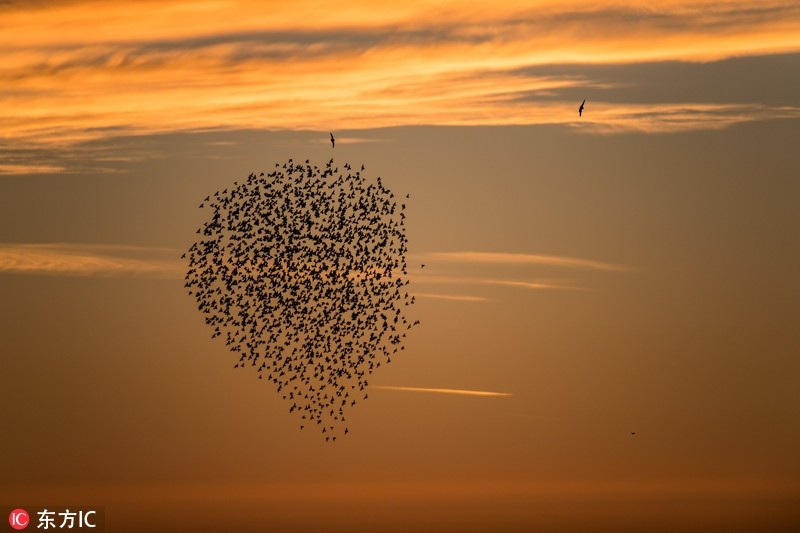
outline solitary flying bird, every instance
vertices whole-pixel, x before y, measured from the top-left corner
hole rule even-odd
[[[579,117],[582,116],[582,112],[584,108],[585,101],[585,98],[579,107]]]
[[[332,149],[335,148],[335,139],[332,133],[330,133],[330,140],[332,145]]]

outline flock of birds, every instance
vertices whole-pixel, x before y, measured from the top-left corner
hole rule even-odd
[[[290,404],[289,412],[299,417],[300,428],[318,429],[328,442],[348,433],[346,411],[367,398],[368,377],[401,349],[408,330],[420,322],[406,319],[406,311],[415,299],[408,292],[404,204],[379,179],[369,180],[346,164],[341,173],[331,159],[324,168],[290,160],[267,174],[251,174],[246,181],[207,197],[200,207],[207,210],[210,218],[197,231],[199,238],[183,257],[189,259],[185,285],[213,332],[212,338],[221,337],[238,358],[234,368],[252,368]]]
[[[259,378],[272,383],[284,400],[290,402],[289,412],[300,417],[300,428],[317,427],[329,443],[348,433],[345,412],[367,398],[368,376],[401,349],[408,330],[420,322],[407,320],[404,309],[415,302],[407,291],[406,239],[404,224],[406,206],[378,179],[373,183],[356,171],[346,164],[342,174],[331,159],[323,169],[291,160],[269,173],[251,174],[246,181],[208,196],[200,207],[209,208],[210,217],[197,232],[202,237],[189,248],[186,286],[212,330],[212,338],[223,337],[230,350],[240,355],[234,368],[255,368]],[[585,106],[585,98],[577,110],[581,117]],[[331,131],[330,140],[332,150],[337,142]]]

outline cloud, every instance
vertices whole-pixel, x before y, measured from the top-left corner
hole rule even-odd
[[[481,280],[481,283],[487,284],[526,288],[529,289],[548,289],[571,290],[588,290],[583,288],[571,286],[564,284],[545,282],[534,282],[510,280],[496,280],[489,279],[485,280]]]
[[[488,298],[480,296],[444,294],[440,294],[419,292],[415,292],[414,296],[421,298],[435,299],[451,301],[472,302],[478,302],[487,301]]]
[[[138,247],[134,246],[70,244],[26,244],[0,243],[0,274],[24,274],[66,276],[124,277],[135,276],[162,278],[181,278],[181,268],[178,259],[180,252],[172,249]]]
[[[526,280],[504,279],[443,275],[417,275],[412,278],[413,284],[428,285],[494,285],[525,288],[530,289],[573,290],[586,290],[572,285],[566,280]]]
[[[372,385],[371,387],[375,389],[396,391],[405,392],[415,392],[432,393],[458,395],[489,397],[508,397],[512,396],[512,393],[486,391],[437,388],[405,387],[399,386],[380,386]]]
[[[0,163],[0,175],[13,175],[36,174],[40,174],[61,173],[66,169],[62,166],[27,164],[8,164]]]
[[[518,264],[537,265],[544,265],[561,267],[578,268],[606,271],[626,271],[630,269],[624,266],[610,263],[578,258],[537,254],[493,252],[481,252],[466,251],[462,252],[432,252],[425,255],[436,261],[470,263],[486,263],[510,265]]]
[[[430,252],[417,255],[417,259],[425,261],[426,269],[418,269],[411,273],[411,281],[416,285],[460,285],[464,286],[487,285],[534,290],[586,291],[591,289],[578,285],[575,279],[559,277],[538,278],[522,277],[519,272],[519,267],[543,267],[584,270],[599,272],[625,272],[633,270],[625,265],[582,258],[537,254],[501,252],[486,252],[462,251],[460,252]],[[438,293],[418,293],[422,296],[446,298]],[[516,267],[511,277],[508,272],[508,267]],[[472,297],[457,297],[465,301]],[[474,274],[469,275],[469,270],[475,270]]]
[[[281,4],[246,0],[219,2],[166,0],[158,5],[130,0],[119,2],[13,2],[4,6],[0,43],[3,104],[0,108],[0,144],[15,146],[34,143],[57,147],[115,135],[146,134],[205,129],[300,129],[323,131],[418,125],[577,124],[576,106],[571,89],[607,89],[616,85],[589,75],[537,72],[531,68],[563,64],[610,65],[671,61],[715,61],[732,57],[800,51],[800,6],[796,1],[686,0],[663,2],[566,0],[561,2],[388,1],[378,9],[364,0],[326,8],[310,0]],[[589,133],[608,133],[622,131],[658,132],[726,127],[744,121],[798,116],[798,107],[790,102],[780,106],[755,101],[726,106],[688,98],[685,104],[655,102],[645,107],[604,104],[602,98],[590,103],[582,128]]]
[[[614,104],[602,102],[592,102],[592,113],[586,113],[586,120],[580,123],[576,122],[571,125],[590,133],[599,133],[610,134],[635,131],[646,133],[670,133],[700,129],[721,129],[742,123],[763,120],[794,119],[800,118],[800,106],[775,106],[758,105],[685,103],[681,104]]]
[[[345,136],[341,137],[334,132],[335,140],[336,145],[367,143],[387,142],[389,139],[381,138],[350,137]],[[330,145],[330,137],[326,138],[325,137],[312,139],[312,143]]]

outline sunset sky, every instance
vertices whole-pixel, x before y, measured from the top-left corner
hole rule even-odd
[[[800,3],[796,1],[425,1],[345,2],[0,0],[0,488],[0,506],[103,506],[112,531],[793,531],[800,526]],[[179,257],[194,242],[205,213],[197,207],[207,195],[289,159],[322,165],[331,158],[360,166],[406,200],[410,288],[421,325],[410,332],[403,353],[370,377],[369,398],[350,414],[350,434],[333,445],[298,427],[273,387],[232,366],[239,359],[212,335],[183,285],[186,266]]]

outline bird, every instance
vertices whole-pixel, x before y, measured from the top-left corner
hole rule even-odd
[[[630,432],[631,435],[636,435],[636,432]]]
[[[579,110],[579,117],[583,116],[582,115],[582,111],[584,110],[585,100],[586,102],[585,98],[579,107],[578,112]]]
[[[332,149],[335,148],[335,140],[334,136],[331,131],[330,136],[330,140],[332,147]]]

